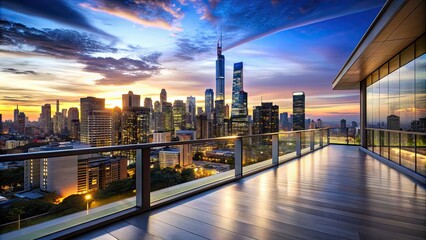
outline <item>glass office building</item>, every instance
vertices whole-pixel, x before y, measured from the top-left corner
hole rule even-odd
[[[333,83],[333,90],[345,90],[356,89],[360,90],[361,149],[382,159],[386,163],[406,173],[423,181],[426,174],[426,47],[425,31],[426,27],[425,15],[426,1],[388,1],[356,47],[336,78]]]

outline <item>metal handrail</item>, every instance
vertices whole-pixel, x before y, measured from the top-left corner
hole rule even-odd
[[[418,135],[422,136],[426,136],[426,132],[420,132],[410,131],[394,130],[389,129],[375,128],[364,128],[367,130],[377,130],[385,132],[397,133],[408,134]]]
[[[10,154],[0,155],[0,162],[19,161],[23,161],[31,159],[36,159],[67,156],[89,154],[97,153],[102,152],[109,152],[130,150],[145,149],[156,147],[163,147],[179,145],[190,144],[194,144],[210,142],[215,141],[223,141],[236,140],[236,139],[252,137],[271,136],[281,134],[296,133],[318,131],[327,128],[323,128],[319,129],[303,130],[284,132],[280,132],[261,134],[241,136],[232,136],[213,138],[193,140],[182,141],[178,141],[155,143],[146,143],[123,145],[112,146],[102,147],[95,147],[75,149],[62,150],[44,151],[38,152],[24,153]]]

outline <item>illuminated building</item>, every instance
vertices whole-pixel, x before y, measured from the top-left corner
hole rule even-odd
[[[294,92],[293,95],[293,129],[294,131],[299,130],[304,130],[305,128],[305,96],[304,92]]]

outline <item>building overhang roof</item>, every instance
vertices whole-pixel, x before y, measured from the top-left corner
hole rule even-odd
[[[402,50],[419,37],[425,32],[426,19],[425,15],[426,7],[426,0],[390,0],[385,4],[344,65],[333,82],[332,84],[333,90],[359,90],[360,82],[391,58]]]

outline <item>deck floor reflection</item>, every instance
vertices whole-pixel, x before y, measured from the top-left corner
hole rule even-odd
[[[290,239],[426,239],[426,195],[425,186],[411,179],[360,151],[354,146],[332,145],[275,168],[267,170],[236,182],[206,192],[155,210],[116,223],[80,236],[76,239]]]

